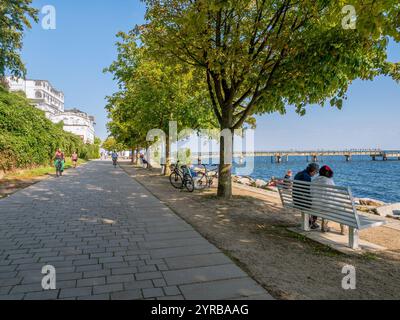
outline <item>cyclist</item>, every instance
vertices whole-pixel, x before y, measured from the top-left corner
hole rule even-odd
[[[65,160],[64,153],[60,150],[62,149],[58,148],[55,154],[54,159],[54,163],[56,170],[56,175],[57,177],[62,176],[62,174],[64,170],[64,164]]]
[[[118,155],[116,151],[113,151],[112,155],[111,155],[114,167],[116,167],[118,158]]]

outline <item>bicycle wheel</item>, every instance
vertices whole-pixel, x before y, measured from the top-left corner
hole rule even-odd
[[[170,182],[173,187],[177,189],[182,189],[183,187],[183,180],[181,176],[176,172],[172,172],[170,176],[169,177]]]
[[[193,192],[195,187],[194,188],[194,183],[193,178],[189,175],[187,173],[184,177],[184,183],[186,188],[189,192]]]
[[[194,180],[194,188],[197,189],[201,190],[206,188],[208,183],[207,180],[207,176],[203,172],[199,172],[198,171],[197,176]]]

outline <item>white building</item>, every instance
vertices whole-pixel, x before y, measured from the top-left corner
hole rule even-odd
[[[11,91],[23,91],[26,95],[38,109],[43,110],[48,118],[54,115],[61,114],[64,110],[64,96],[63,92],[56,90],[48,81],[44,80],[30,80],[7,78],[9,85]]]
[[[71,110],[66,110],[62,113],[51,117],[51,120],[56,123],[63,121],[64,125],[64,130],[75,134],[81,137],[85,143],[94,143],[95,134],[94,129],[95,121],[94,117],[90,116],[86,113],[75,108]]]
[[[95,132],[94,129],[95,122],[94,117],[88,115],[88,114],[77,109],[68,110],[64,110],[64,96],[63,92],[57,90],[46,80],[32,80],[16,79],[9,77],[7,78],[10,90],[11,91],[23,91],[28,99],[30,100],[35,107],[45,112],[47,118],[51,120],[54,123],[64,122],[64,130],[80,136],[85,143],[94,143]]]

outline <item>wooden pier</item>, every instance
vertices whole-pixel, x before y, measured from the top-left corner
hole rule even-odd
[[[386,151],[378,149],[353,149],[349,150],[335,150],[329,151],[325,150],[317,151],[271,151],[239,152],[234,152],[233,156],[236,157],[242,158],[251,156],[258,157],[262,156],[267,157],[271,157],[271,162],[281,163],[284,159],[288,160],[289,157],[296,156],[301,156],[306,157],[313,162],[318,162],[318,159],[325,156],[343,156],[346,161],[350,161],[353,156],[368,156],[375,161],[379,159],[385,161],[389,160],[394,158],[400,160],[400,151]],[[204,153],[194,153],[193,156],[203,158],[218,157],[220,152],[214,152]]]

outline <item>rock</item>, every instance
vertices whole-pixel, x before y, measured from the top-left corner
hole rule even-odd
[[[266,186],[267,184],[267,182],[263,180],[259,179],[256,179],[255,184],[256,187],[258,188],[262,188]]]
[[[239,178],[237,182],[241,184],[247,185],[250,186],[253,184],[253,181],[250,179],[246,177],[243,177]]]
[[[386,205],[387,204],[383,202],[378,200],[367,198],[359,198],[361,199],[357,199],[359,204],[363,206],[371,206],[378,207]]]
[[[400,203],[393,203],[395,204],[391,204],[378,207],[374,209],[374,213],[380,216],[384,217],[389,216],[396,217],[400,216]]]

